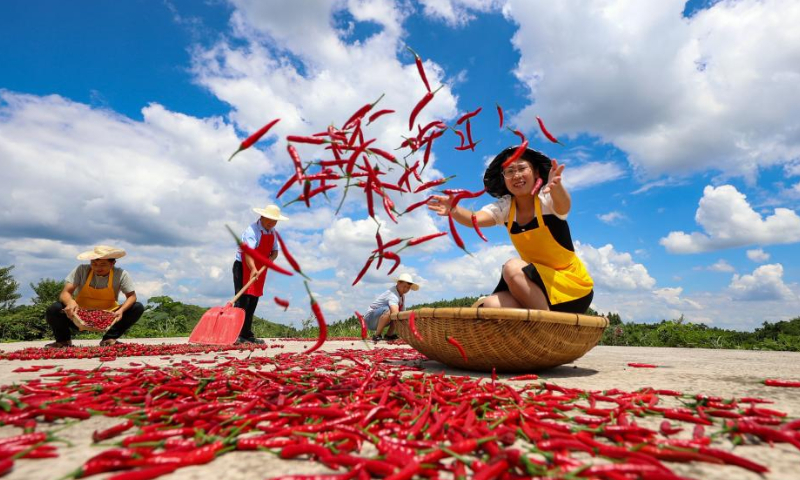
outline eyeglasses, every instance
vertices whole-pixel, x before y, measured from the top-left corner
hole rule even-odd
[[[528,165],[525,165],[515,169],[510,168],[503,171],[502,175],[507,179],[513,178],[518,173],[521,175],[525,174],[529,170],[532,168]]]

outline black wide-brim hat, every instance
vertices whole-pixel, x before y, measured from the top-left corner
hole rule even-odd
[[[502,173],[502,164],[510,157],[519,146],[510,146],[499,153],[492,161],[486,169],[483,180],[487,193],[496,198],[500,198],[511,194],[507,188]],[[541,152],[528,148],[527,147],[519,159],[529,161],[533,168],[536,168],[540,177],[546,182],[548,178],[552,163],[552,160]]]

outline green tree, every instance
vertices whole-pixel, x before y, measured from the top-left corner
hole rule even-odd
[[[7,267],[0,267],[0,310],[9,310],[14,307],[15,301],[22,296],[18,293],[19,284],[13,277],[10,271],[14,269],[14,264]]]
[[[40,280],[37,284],[30,283],[30,287],[32,288],[36,295],[32,300],[33,305],[41,305],[48,306],[58,300],[60,293],[63,289],[65,284],[64,280],[59,281],[49,278],[45,278]]]

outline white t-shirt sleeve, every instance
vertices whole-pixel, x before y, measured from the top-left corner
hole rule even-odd
[[[554,215],[558,218],[562,220],[566,220],[569,213],[561,215],[555,212],[552,206],[552,198],[550,193],[544,193],[540,192],[539,197],[542,207],[542,215],[550,214]]]

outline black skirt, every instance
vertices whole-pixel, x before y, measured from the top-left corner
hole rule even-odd
[[[546,300],[551,311],[581,314],[584,314],[589,308],[593,299],[593,290],[583,297],[573,300],[553,305],[550,302],[543,280],[536,269],[534,264],[530,263],[522,269],[525,274],[533,283],[539,287],[544,294]],[[492,293],[505,291],[509,291],[509,288],[501,273],[500,281]]]

